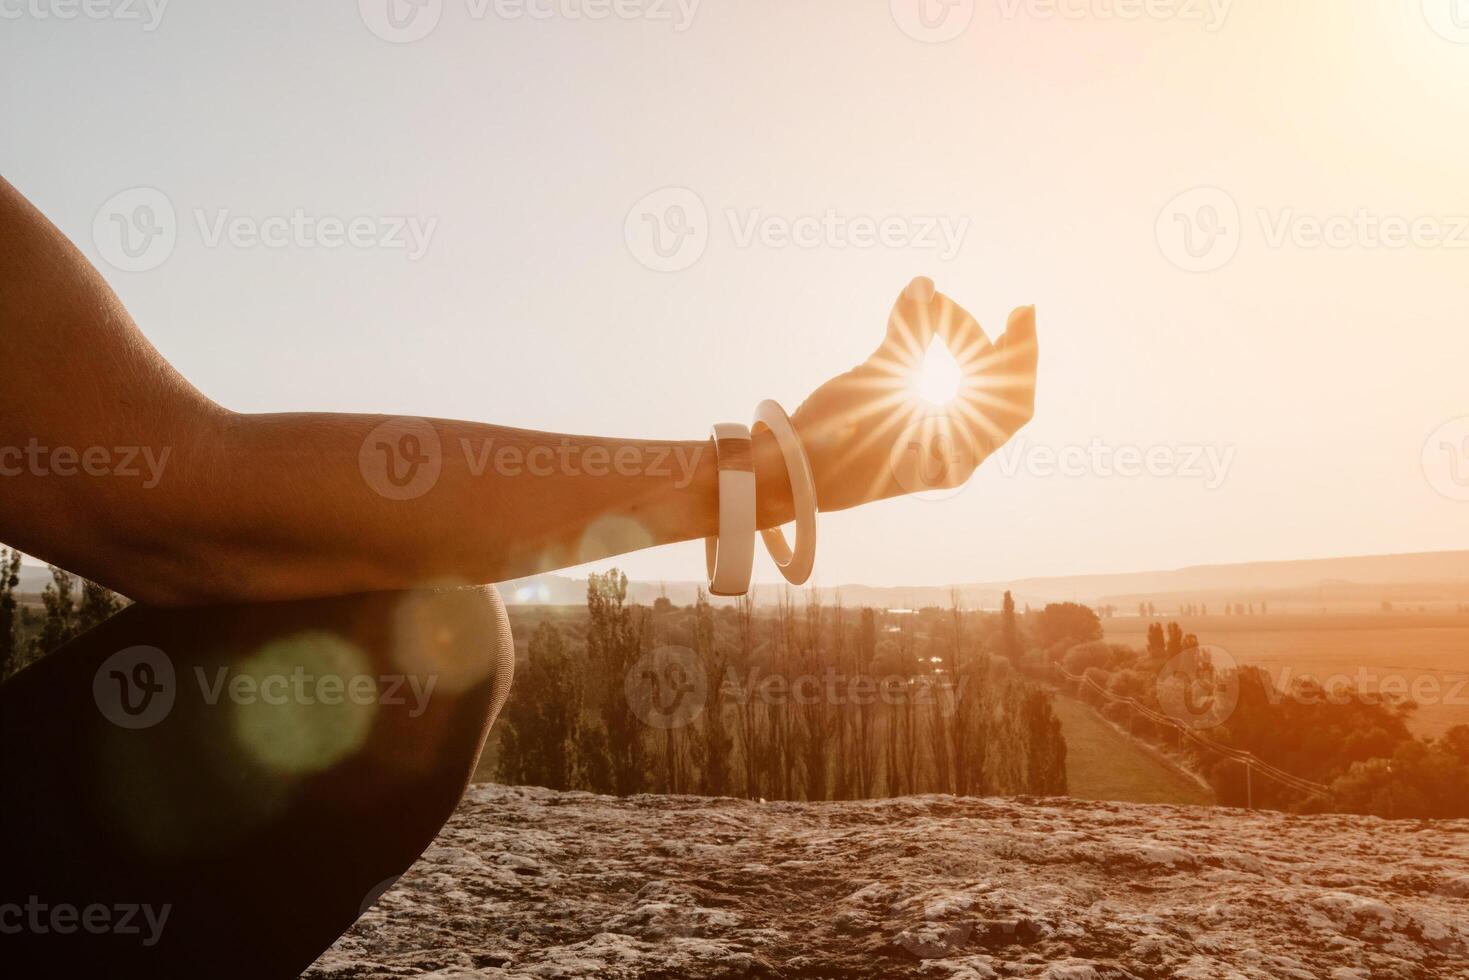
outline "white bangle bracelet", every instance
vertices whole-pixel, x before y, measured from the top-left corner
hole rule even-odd
[[[738,596],[748,593],[753,567],[755,524],[755,477],[749,427],[739,423],[718,423],[712,429],[718,472],[718,536],[705,538],[706,561],[711,595]]]
[[[772,432],[781,450],[793,495],[796,524],[795,548],[793,552],[779,527],[762,530],[761,536],[772,558],[787,581],[795,585],[802,585],[808,580],[813,570],[816,548],[817,515],[818,509],[813,475],[807,453],[786,412],[776,401],[767,399],[757,406],[752,430],[764,426]]]

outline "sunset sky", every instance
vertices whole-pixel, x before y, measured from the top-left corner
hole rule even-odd
[[[0,170],[95,261],[154,345],[208,396],[237,411],[348,411],[465,418],[536,429],[653,438],[701,438],[713,421],[745,420],[764,396],[794,409],[812,387],[862,360],[879,341],[893,297],[913,275],[926,274],[997,336],[1012,306],[1036,304],[1042,353],[1036,420],[957,497],[905,500],[823,517],[815,583],[925,584],[1251,560],[1469,547],[1468,469],[1469,381],[1469,3],[1462,0],[1159,0],[1163,16],[1123,17],[1130,0],[961,0],[917,18],[916,2],[624,0],[634,17],[590,18],[596,0],[434,0],[385,20],[384,1],[210,5],[131,6],[143,20],[38,17],[48,0],[0,7]],[[137,272],[106,242],[108,201],[133,188],[155,188],[175,211],[176,241],[166,257]],[[692,542],[617,560],[634,578],[688,580],[703,574],[702,547]],[[229,220],[294,216],[299,229],[280,247],[230,240]],[[320,220],[368,218],[360,243],[323,248]],[[1118,476],[1131,457],[1156,472]]]

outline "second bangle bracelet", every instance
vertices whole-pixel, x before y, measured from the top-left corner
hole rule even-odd
[[[788,545],[780,528],[764,529],[760,533],[769,553],[787,581],[795,585],[803,585],[809,578],[814,567],[818,508],[813,475],[807,453],[786,412],[776,401],[768,399],[758,404],[751,430],[758,430],[762,425],[771,431],[781,449],[793,495],[796,524],[795,547]]]
[[[740,423],[719,423],[714,426],[712,433],[718,472],[718,536],[706,538],[706,561],[711,594],[721,596],[739,596],[748,592],[752,575],[755,525],[755,478],[749,428]]]

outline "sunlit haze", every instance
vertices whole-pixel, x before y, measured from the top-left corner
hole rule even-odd
[[[3,173],[95,262],[160,352],[211,398],[239,412],[352,411],[471,419],[556,432],[699,439],[714,421],[747,420],[762,397],[794,410],[814,386],[864,360],[881,340],[892,300],[913,275],[928,275],[998,339],[1013,307],[1035,304],[1041,349],[1036,418],[955,497],[902,499],[823,518],[814,583],[924,584],[1254,560],[1469,547],[1469,504],[1454,495],[1469,466],[1457,420],[1469,413],[1469,181],[1469,49],[1414,1],[1188,4],[1220,22],[1107,15],[1110,6],[982,3],[953,39],[922,38],[885,3],[669,3],[667,20],[547,16],[514,16],[447,0],[436,28],[409,44],[383,39],[354,4],[266,3],[167,6],[154,30],[118,19],[6,19],[0,34],[0,117],[26,140],[3,143]],[[127,272],[97,248],[93,221],[113,196],[138,186],[162,191],[177,214],[177,244],[157,267]],[[694,580],[704,573],[701,544],[692,542],[616,559],[636,579]],[[959,384],[951,362],[922,374],[918,392],[945,403]],[[371,219],[362,242],[331,245],[322,220]],[[230,229],[299,215],[280,241],[253,240]],[[780,581],[762,554],[756,580]]]
[[[958,394],[962,380],[961,367],[943,342],[936,337],[930,344],[915,380],[916,391],[922,400],[931,405],[940,406],[947,404]]]

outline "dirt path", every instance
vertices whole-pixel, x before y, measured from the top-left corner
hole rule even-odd
[[[1181,773],[1111,726],[1084,703],[1058,693],[1053,698],[1053,709],[1060,720],[1067,743],[1067,773],[1069,794],[1080,799],[1188,805],[1209,805],[1215,801],[1196,781]]]

